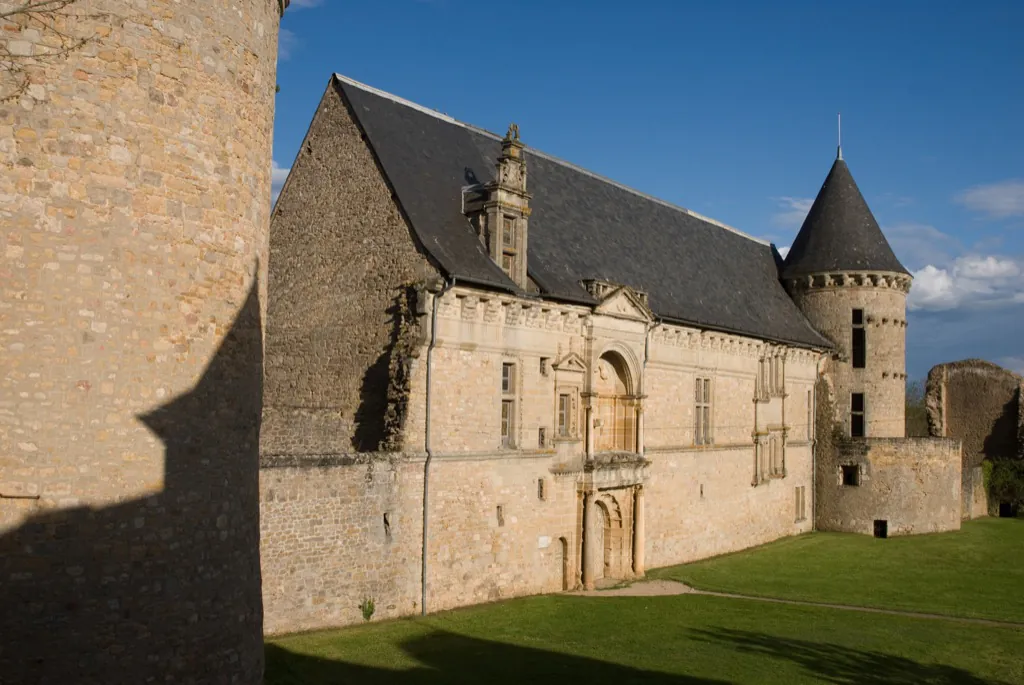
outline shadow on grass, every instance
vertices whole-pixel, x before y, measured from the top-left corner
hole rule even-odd
[[[266,685],[358,685],[374,684],[403,685],[438,685],[442,683],[464,683],[496,685],[559,683],[585,683],[592,685],[726,685],[725,681],[702,679],[641,670],[588,658],[484,640],[443,631],[437,631],[428,635],[404,642],[400,646],[408,656],[419,662],[419,666],[406,670],[396,670],[355,664],[295,653],[275,644],[266,644]]]
[[[846,685],[1010,685],[1004,682],[985,679],[960,668],[939,664],[923,664],[906,658],[880,652],[858,650],[834,644],[782,638],[756,632],[720,628],[711,630],[695,630],[689,635],[694,640],[721,645],[733,646],[737,651],[770,659],[791,661],[801,666],[822,682]]]

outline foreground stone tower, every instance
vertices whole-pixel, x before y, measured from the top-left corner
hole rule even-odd
[[[832,340],[837,350],[825,371],[831,380],[837,420],[848,437],[903,437],[905,433],[905,364],[906,300],[912,278],[895,256],[852,177],[840,151],[787,256],[780,274],[785,287],[816,329]]]
[[[258,444],[261,403],[262,331],[270,193],[270,172],[278,25],[287,0],[90,0],[72,4],[43,19],[20,13],[0,21],[5,52],[18,57],[18,69],[0,73],[0,178],[0,604],[0,681],[16,683],[261,682],[263,658],[258,533]],[[23,0],[0,0],[0,12],[24,6]],[[62,34],[71,50],[60,56]]]

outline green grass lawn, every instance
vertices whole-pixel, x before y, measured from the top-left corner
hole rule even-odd
[[[507,684],[586,683],[590,685],[650,685],[806,683],[816,682],[901,685],[968,685],[1024,683],[1024,630],[811,607],[770,604],[747,600],[686,595],[648,598],[533,597],[455,611],[419,619],[384,622],[339,631],[297,635],[268,642],[266,685],[358,684],[435,685],[444,683]]]
[[[525,598],[411,619],[367,624],[342,630],[286,636],[267,641],[266,685],[437,685],[442,683],[631,685],[752,684],[824,682],[847,685],[1024,685],[1024,628],[988,626],[944,619],[929,619],[698,595],[663,597],[576,597],[563,595]],[[846,535],[814,534],[707,561],[658,571],[653,575],[678,578],[704,588],[744,593],[1023,621],[1024,521],[982,520],[951,534],[882,540]]]
[[[676,579],[701,589],[781,598],[865,606],[1020,622],[1024,624],[1024,519],[987,519],[965,522],[960,532],[879,539],[854,534],[816,533],[785,539],[751,550],[652,572],[650,576]]]

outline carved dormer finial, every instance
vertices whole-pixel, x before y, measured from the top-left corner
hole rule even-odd
[[[519,128],[517,124],[513,122],[510,125],[505,137],[505,141],[519,141]]]

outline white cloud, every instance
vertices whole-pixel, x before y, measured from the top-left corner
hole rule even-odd
[[[785,228],[796,229],[800,228],[807,214],[814,202],[814,198],[784,197],[774,198],[781,210],[772,216],[772,223],[777,226]]]
[[[975,186],[960,193],[955,197],[956,201],[973,210],[987,215],[993,218],[1005,218],[1015,216],[1024,216],[1024,179],[1012,179],[1000,182]]]
[[[299,9],[316,7],[324,4],[324,0],[292,0],[288,9]]]
[[[272,173],[271,184],[272,194],[271,205],[275,204],[291,168],[281,168],[275,159],[272,163]]]
[[[785,259],[789,252],[791,248],[791,246],[786,246],[788,247],[781,247],[777,248],[778,251],[780,255],[783,259]]]
[[[984,305],[1010,305],[1024,302],[1024,261],[1006,257],[994,256],[966,255],[956,259],[947,267],[940,268],[930,264],[914,273],[914,280],[908,299],[908,310],[940,311]]]
[[[912,271],[927,264],[943,266],[951,262],[954,255],[963,252],[963,247],[959,240],[940,231],[931,225],[907,222],[883,226],[883,232],[900,261]]]
[[[283,28],[279,30],[278,61],[285,61],[291,58],[294,51],[299,45],[299,41],[297,36],[293,31]]]

